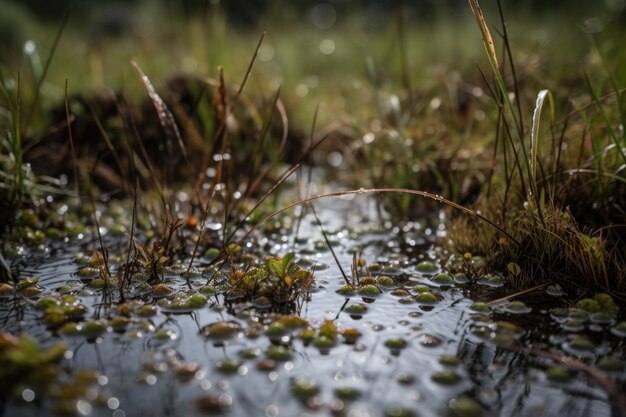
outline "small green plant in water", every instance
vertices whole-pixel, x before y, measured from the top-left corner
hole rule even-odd
[[[313,274],[299,267],[294,261],[295,254],[289,253],[282,257],[267,258],[262,266],[244,271],[236,270],[229,272],[229,281],[230,287],[228,291],[231,294],[242,294],[247,298],[255,299],[259,297],[266,297],[274,307],[289,306],[299,298],[305,297],[313,281]]]

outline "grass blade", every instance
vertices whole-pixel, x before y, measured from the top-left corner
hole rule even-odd
[[[61,24],[53,42],[52,48],[45,62],[41,76],[37,81],[31,106],[25,120],[24,128],[26,129],[29,125],[39,101],[39,97],[41,92],[41,87],[47,75],[51,63],[54,56],[62,35],[69,19],[71,10],[69,8],[63,16]]]
[[[355,190],[339,191],[310,197],[297,201],[267,216],[245,233],[239,241],[240,245],[252,233],[268,221],[280,214],[298,206],[318,200],[351,195],[377,193],[390,193],[409,194],[428,198],[440,202],[481,220],[490,225],[504,235],[519,247],[522,244],[508,232],[491,220],[474,211],[438,195],[423,191],[401,188],[377,188],[367,189],[362,188]]]
[[[131,61],[131,64],[134,68],[140,77],[157,112],[160,123],[163,128],[168,139],[176,139],[180,149],[186,162],[188,162],[187,153],[181,136],[173,115],[152,84],[150,80],[135,61]]]
[[[539,134],[542,110],[546,99],[549,99],[551,120],[554,120],[554,105],[552,96],[549,90],[545,89],[539,92],[537,96],[536,105],[534,110],[532,119],[531,142],[531,157],[530,161],[531,177],[531,183],[536,185],[536,173],[540,149]]]

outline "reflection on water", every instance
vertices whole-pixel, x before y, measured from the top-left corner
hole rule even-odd
[[[123,318],[103,297],[101,290],[84,285],[76,274],[79,267],[64,247],[30,255],[22,261],[24,275],[41,277],[39,283],[48,292],[74,293],[77,302],[87,307],[88,315],[78,325],[94,327],[90,337],[68,331],[64,336],[48,330],[33,300],[6,298],[0,302],[0,320],[3,330],[16,334],[26,331],[46,346],[61,339],[67,344],[61,392],[85,370],[97,370],[85,389],[64,405],[62,394],[47,396],[40,408],[30,405],[37,393],[23,386],[22,401],[11,400],[4,411],[5,416],[38,416],[52,411],[95,416],[190,416],[216,412],[234,416],[307,416],[311,415],[380,416],[502,415],[513,416],[607,416],[617,412],[603,386],[575,367],[566,369],[574,378],[559,378],[553,368],[560,363],[541,351],[568,355],[595,366],[603,357],[624,358],[623,334],[609,331],[611,323],[593,323],[583,317],[581,328],[590,345],[582,344],[578,332],[571,332],[546,309],[529,302],[531,313],[522,314],[506,308],[475,304],[470,298],[492,299],[498,289],[435,279],[439,265],[431,272],[420,272],[419,262],[435,259],[437,249],[431,246],[432,237],[423,232],[438,226],[414,223],[406,227],[379,225],[366,195],[320,202],[319,213],[343,268],[349,272],[355,251],[366,261],[362,268],[377,280],[383,294],[370,297],[347,296],[336,293],[346,282],[329,254],[313,216],[305,215],[297,240],[279,230],[256,239],[279,256],[293,249],[301,266],[315,266],[315,285],[309,301],[301,306],[299,313],[309,323],[271,324],[279,317],[238,299],[225,303],[219,292],[209,296],[207,306],[177,315],[159,306],[132,310]],[[341,336],[329,337],[328,346],[312,338],[330,319]],[[623,388],[626,375],[622,362],[616,371],[606,371],[612,384]],[[169,271],[170,286],[181,291],[187,284],[179,272]],[[418,294],[433,293],[431,302],[419,302]],[[136,298],[155,304],[149,292]],[[106,320],[100,332],[91,319]],[[204,285],[206,278],[201,275],[192,279]],[[76,244],[77,253],[91,243]]]

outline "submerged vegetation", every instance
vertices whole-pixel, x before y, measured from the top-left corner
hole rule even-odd
[[[431,413],[465,416],[500,414],[519,392],[515,387],[532,380],[550,392],[583,391],[591,404],[601,403],[623,413],[626,276],[626,111],[622,20],[626,7],[589,5],[579,13],[587,19],[553,28],[520,5],[512,6],[522,18],[511,20],[499,0],[487,5],[471,0],[461,14],[452,2],[430,7],[395,2],[391,12],[374,1],[364,18],[337,19],[342,6],[333,2],[296,6],[277,2],[250,27],[241,28],[227,5],[211,5],[195,16],[192,2],[166,12],[145,2],[126,6],[148,22],[116,21],[85,44],[73,13],[85,18],[86,10],[65,13],[45,54],[16,27],[7,38],[8,52],[0,52],[0,321],[0,412],[31,414],[29,403],[65,416],[120,411],[128,376],[140,387],[177,387],[162,407],[180,406],[190,413],[278,414],[279,406],[296,415],[302,408],[345,416],[380,399],[375,408],[383,416],[416,416],[417,402]],[[523,413],[567,414],[570,395],[544,406],[519,401],[518,412]],[[398,384],[398,393],[382,399],[358,368]],[[270,400],[245,397],[231,380],[250,376]],[[103,375],[109,363],[97,346],[121,350],[120,375]],[[284,18],[303,12],[314,27]],[[141,34],[156,22],[163,23],[163,33]],[[418,13],[430,13],[428,25],[414,24]],[[26,11],[13,4],[6,14],[26,17]],[[279,391],[267,388],[279,378],[290,379]],[[145,412],[141,405],[126,405],[126,415]],[[441,52],[449,48],[459,53],[458,62]],[[423,366],[424,374],[396,372]],[[282,405],[286,394],[299,401]],[[419,399],[431,393],[432,405]]]

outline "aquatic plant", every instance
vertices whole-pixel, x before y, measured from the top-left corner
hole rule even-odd
[[[48,390],[62,373],[59,363],[64,357],[66,349],[65,344],[61,343],[54,344],[43,349],[36,340],[26,334],[17,337],[5,332],[0,332],[0,397],[6,402],[7,396],[12,395],[18,398],[22,397],[22,391],[26,387],[35,393],[33,397],[38,402],[42,401]],[[19,388],[19,392],[14,391]]]
[[[229,294],[242,293],[247,299],[255,299],[261,297],[265,297],[278,309],[288,310],[293,307],[293,303],[299,299],[306,298],[309,289],[313,282],[313,274],[294,263],[295,253],[288,253],[282,257],[267,258],[261,266],[251,268],[246,271],[236,269],[229,271]]]

